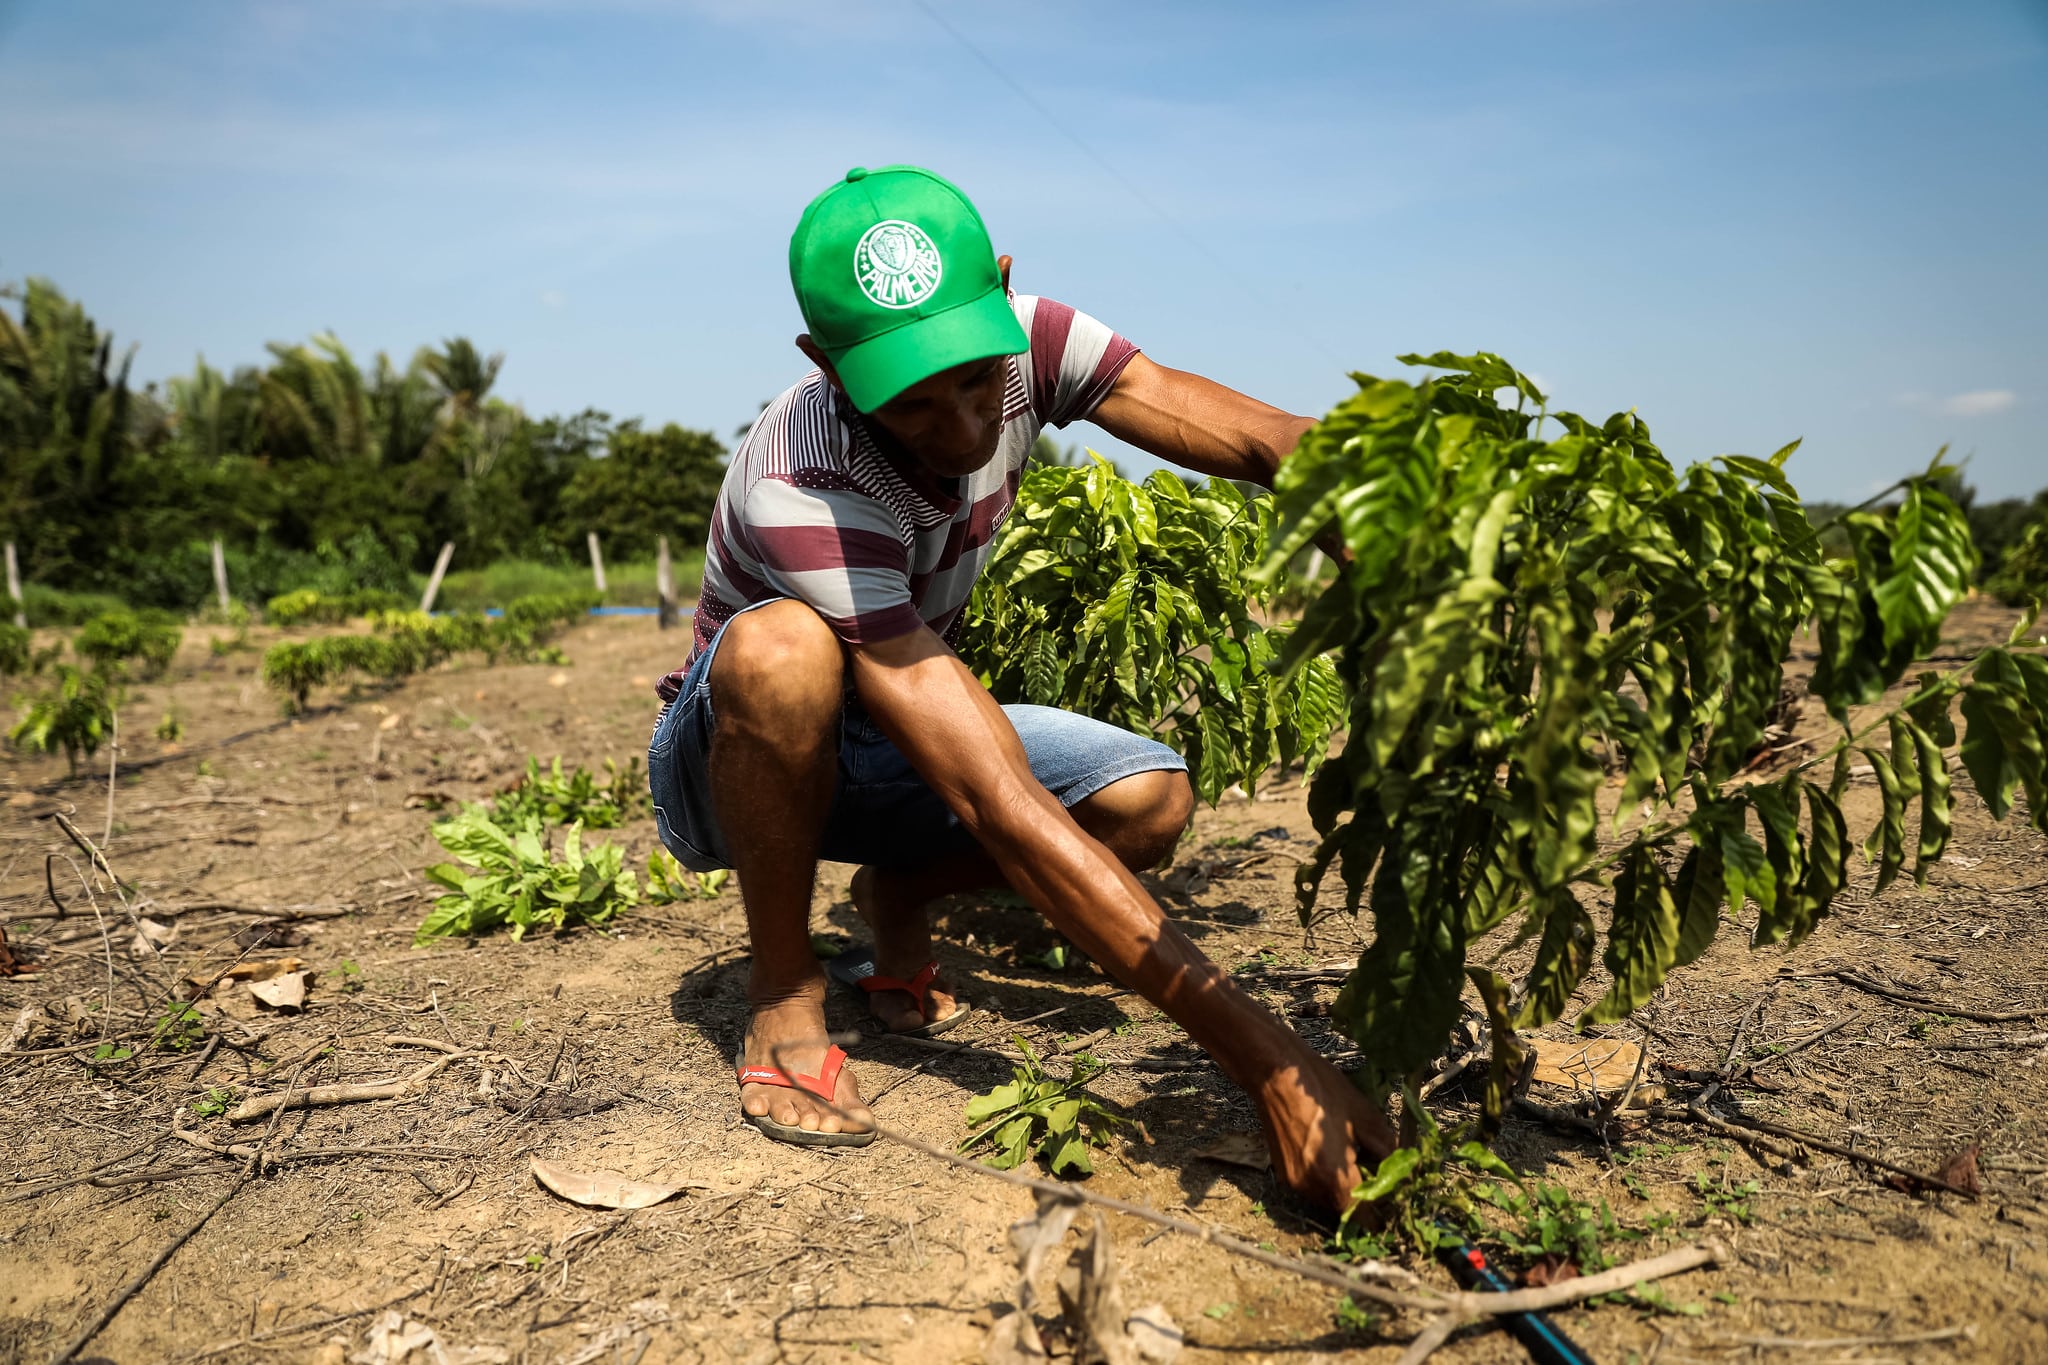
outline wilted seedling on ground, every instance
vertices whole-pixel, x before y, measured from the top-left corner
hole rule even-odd
[[[1075,1056],[1067,1080],[1058,1082],[1045,1072],[1037,1053],[1019,1037],[1014,1040],[1026,1059],[1013,1067],[1013,1080],[971,1100],[964,1111],[968,1124],[981,1126],[957,1148],[962,1154],[990,1140],[994,1149],[986,1163],[998,1170],[1010,1170],[1035,1153],[1053,1175],[1092,1173],[1091,1147],[1106,1146],[1116,1129],[1130,1124],[1085,1088],[1108,1068],[1085,1051]]]
[[[581,924],[600,925],[641,898],[637,877],[623,866],[623,850],[605,842],[585,849],[579,823],[566,827],[559,856],[555,856],[537,818],[507,828],[481,805],[469,805],[454,819],[435,825],[435,838],[463,863],[441,863],[427,869],[428,878],[449,889],[415,932],[415,947],[451,934],[475,934],[508,923],[516,942],[531,928],[563,929]]]
[[[495,816],[503,823],[516,824],[531,816],[546,824],[580,823],[587,828],[616,828],[643,812],[649,802],[646,780],[639,758],[632,758],[623,770],[609,757],[604,765],[609,780],[600,785],[595,774],[578,764],[565,775],[562,759],[556,755],[548,769],[542,769],[537,758],[529,756],[525,774],[516,785],[494,799]]]
[[[650,904],[669,904],[684,901],[716,898],[728,883],[731,875],[725,868],[703,873],[692,873],[663,848],[656,848],[649,856],[646,867],[647,899]]]

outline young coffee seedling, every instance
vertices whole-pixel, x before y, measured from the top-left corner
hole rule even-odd
[[[964,1111],[967,1124],[979,1127],[957,1148],[962,1154],[988,1141],[994,1148],[986,1163],[995,1169],[1010,1170],[1035,1153],[1052,1175],[1092,1173],[1091,1147],[1106,1146],[1116,1129],[1129,1124],[1085,1088],[1108,1068],[1084,1051],[1075,1057],[1066,1081],[1055,1080],[1046,1073],[1037,1054],[1020,1038],[1015,1039],[1026,1060],[1013,1066],[1013,1080],[971,1100]]]
[[[74,777],[77,773],[80,754],[90,758],[114,732],[115,710],[121,699],[121,685],[104,673],[57,664],[51,684],[28,695],[21,714],[9,732],[10,742],[20,750],[47,753],[64,752]]]

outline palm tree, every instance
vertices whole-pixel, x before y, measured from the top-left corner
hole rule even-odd
[[[440,351],[422,346],[413,363],[427,372],[439,387],[447,417],[475,419],[505,360],[503,351],[484,357],[467,337],[456,337],[445,340]]]
[[[78,304],[67,299],[47,280],[31,277],[24,288],[0,287],[0,297],[21,302],[20,319],[0,308],[0,527],[21,545],[31,565],[54,571],[74,558],[70,539],[95,524],[100,505],[123,474],[135,448],[133,398],[128,382],[133,347],[114,366],[111,336],[101,332]]]

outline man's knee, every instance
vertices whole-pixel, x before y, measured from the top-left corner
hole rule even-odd
[[[1149,869],[1164,860],[1174,849],[1192,814],[1194,797],[1185,773],[1177,770],[1154,770],[1134,774],[1110,784],[1087,800],[1090,832],[1113,849],[1124,863],[1135,870]]]
[[[788,721],[810,716],[836,715],[843,698],[844,662],[840,639],[812,608],[794,600],[783,600],[739,615],[724,627],[711,675],[713,709],[722,721],[758,718]]]

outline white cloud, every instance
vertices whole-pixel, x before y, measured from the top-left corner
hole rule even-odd
[[[1941,400],[1937,408],[1943,415],[1959,417],[1974,417],[1992,415],[2012,408],[2017,400],[2016,394],[2009,390],[1981,390],[1956,394]]]
[[[2018,396],[2012,390],[1995,389],[1962,392],[1943,397],[1916,390],[1902,392],[1893,399],[1900,406],[1931,415],[1961,418],[1973,418],[1993,415],[2007,411],[2017,404]]]

